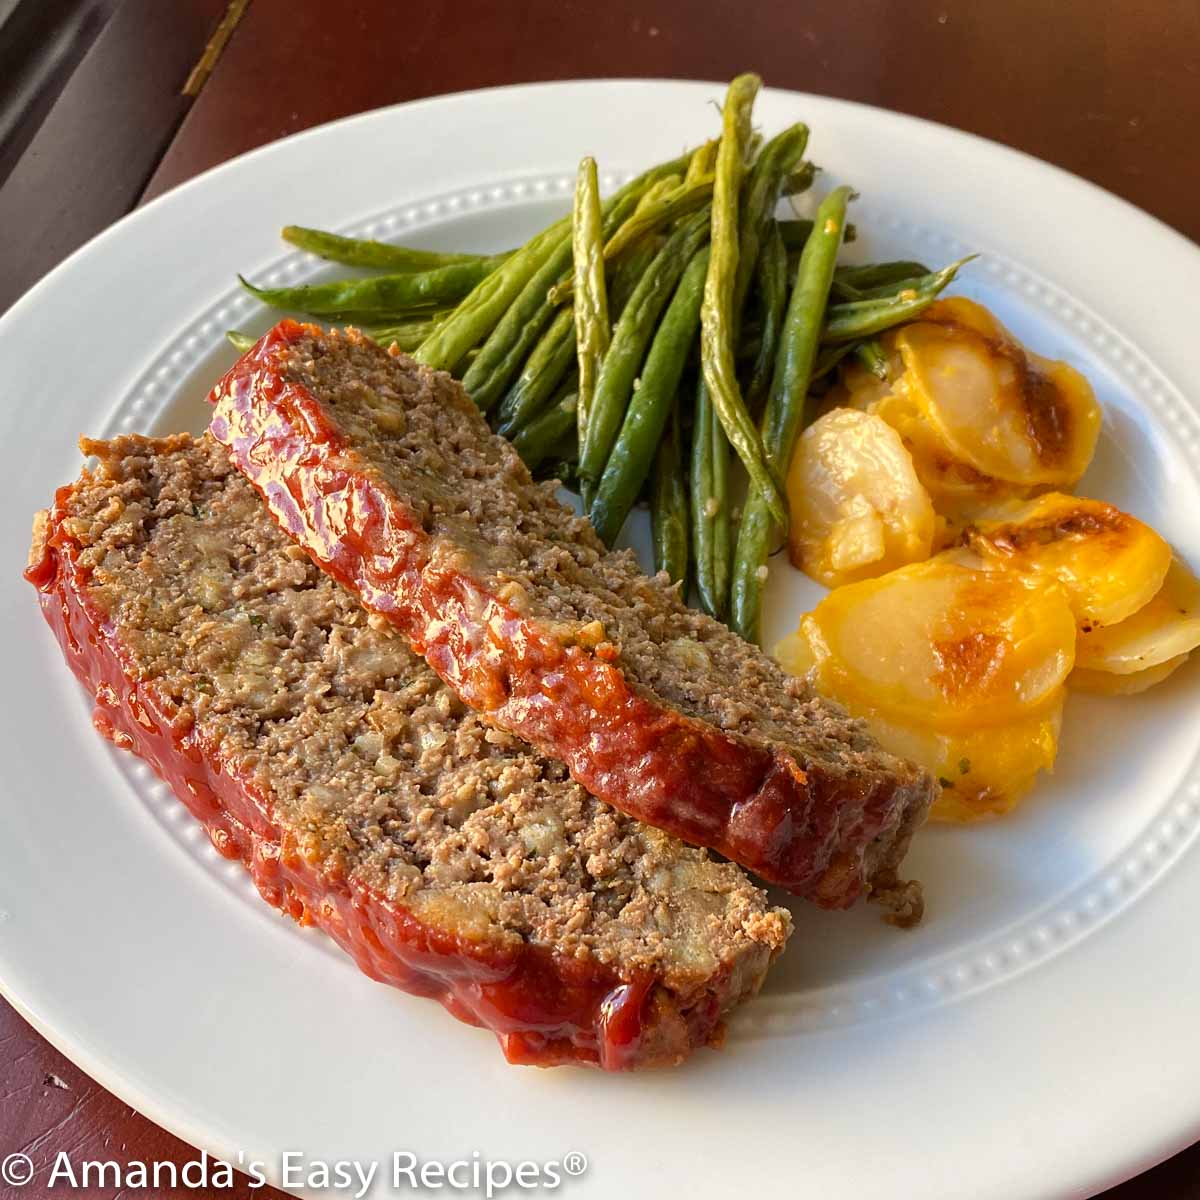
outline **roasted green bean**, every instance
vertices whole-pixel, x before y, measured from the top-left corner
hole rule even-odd
[[[820,169],[813,162],[805,161],[796,166],[784,179],[781,193],[786,196],[792,196],[802,194],[811,188]]]
[[[512,439],[512,444],[531,471],[552,455],[562,441],[575,427],[576,396],[571,395],[557,403],[516,432]]]
[[[842,360],[854,352],[860,343],[846,342],[824,346],[818,354],[814,363],[810,379],[810,384],[824,377],[836,369]]]
[[[874,339],[870,339],[853,344],[853,352],[859,363],[874,375],[881,380],[887,380],[889,372],[889,367],[887,355],[878,341]]]
[[[693,573],[702,609],[715,619],[725,621],[728,610],[732,533],[732,520],[728,473],[729,465],[729,448],[723,429],[712,405],[702,375],[696,387],[689,482],[689,511],[692,533]]]
[[[490,409],[517,373],[542,332],[554,318],[555,302],[552,292],[560,278],[571,268],[573,246],[571,235],[566,235],[521,290],[482,345],[475,363],[463,378],[463,385],[482,410]],[[628,185],[601,205],[602,233],[605,238],[640,204],[641,189]],[[649,183],[649,191],[659,185],[660,181]],[[678,179],[674,173],[668,173],[665,179]]]
[[[708,248],[697,251],[685,270],[652,341],[648,355],[589,508],[589,516],[601,539],[612,546],[650,473],[678,388],[690,347],[697,330],[708,260]]]
[[[423,271],[461,263],[491,263],[496,265],[511,254],[489,255],[438,252],[412,248],[371,240],[351,238],[320,230],[296,226],[285,226],[282,231],[283,239],[298,248],[314,254],[326,260],[359,267],[382,268],[396,273]]]
[[[574,316],[571,307],[559,310],[551,324],[543,334],[501,404],[498,414],[498,432],[507,437],[525,424],[545,407],[575,359],[575,335]]]
[[[564,270],[570,268],[572,245],[570,234],[565,232],[548,256],[528,280],[481,346],[479,355],[463,377],[463,386],[480,409],[486,412],[495,404],[518,371],[543,331],[553,317],[553,310],[546,300],[546,294]]]
[[[611,343],[603,364],[588,420],[587,436],[580,453],[580,473],[584,483],[584,503],[590,508],[594,493],[621,425],[633,386],[661,313],[693,256],[708,235],[709,213],[704,209],[683,221],[667,240],[639,281],[614,330]]]
[[[860,299],[864,291],[881,286],[896,285],[902,281],[930,274],[929,268],[918,262],[910,261],[889,261],[853,267],[846,266],[836,269],[832,292],[838,296],[844,290],[850,294],[847,299]]]
[[[277,288],[258,288],[239,275],[239,281],[246,290],[265,303],[274,307],[298,311],[317,316],[336,314],[343,317],[382,318],[404,314],[408,310],[424,305],[439,305],[459,301],[481,282],[492,276],[495,268],[482,262],[455,263],[432,270]]]
[[[758,294],[761,316],[761,336],[746,392],[746,401],[751,413],[759,413],[764,405],[770,386],[779,336],[785,314],[788,296],[787,253],[777,222],[773,222],[766,234],[757,265]]]
[[[395,342],[403,352],[411,353],[448,317],[451,310],[432,313],[427,319],[410,321],[384,326],[364,326],[361,331],[386,348]]]
[[[809,136],[807,125],[797,123],[791,126],[768,141],[747,174],[739,203],[738,224],[738,255],[733,298],[733,310],[735,330],[739,325],[743,305],[756,269],[761,246],[769,226],[774,225],[774,216],[784,178],[802,158]]]
[[[588,416],[601,366],[611,338],[605,274],[603,225],[595,160],[589,157],[580,162],[573,211],[574,315],[579,381],[576,414],[579,443],[585,442]]]
[[[779,222],[780,231],[786,247],[790,253],[802,250],[813,228],[813,221],[809,219],[788,219]],[[857,227],[851,222],[846,225],[843,237],[843,244],[853,243],[857,237]]]
[[[811,235],[802,254],[779,343],[775,370],[763,422],[763,443],[773,471],[783,475],[805,415],[807,393],[820,340],[821,330],[844,228],[850,189],[842,186],[832,191],[819,207]],[[734,557],[731,591],[731,624],[737,633],[755,643],[761,641],[761,606],[771,540],[779,523],[775,521],[764,493],[753,484],[747,495]]]
[[[676,221],[710,202],[713,188],[713,177],[709,176],[682,183],[658,197],[653,204],[642,206],[620,226],[604,246],[604,259],[610,262],[618,259],[646,236],[668,227]]]
[[[656,572],[666,572],[672,582],[686,586],[689,554],[689,534],[687,488],[683,468],[678,400],[677,395],[673,400],[671,418],[657,447],[653,474],[650,504],[654,567]]]
[[[955,262],[939,271],[924,276],[899,292],[884,298],[835,304],[828,309],[821,339],[826,342],[856,341],[875,335],[895,326],[911,321],[932,304],[955,277],[959,269],[976,256],[972,255]]]
[[[713,404],[729,441],[762,494],[773,517],[786,528],[787,514],[778,485],[767,467],[761,440],[745,406],[737,380],[734,347],[736,342],[735,289],[738,266],[739,200],[751,130],[751,108],[762,81],[754,74],[735,77],[728,90],[723,111],[723,127],[714,186],[711,228],[712,248],[701,314],[701,367]]]
[[[564,218],[545,229],[508,258],[464,299],[452,317],[440,327],[418,350],[414,357],[435,369],[452,370],[461,362],[467,351],[488,337],[529,281],[560,244],[569,227],[569,218]],[[608,202],[613,212],[620,212],[624,201],[634,200],[658,179],[684,169],[688,156],[657,166],[637,177],[617,192]]]
[[[637,285],[662,246],[662,239],[651,237],[632,249],[625,259],[613,268],[611,286],[609,290],[609,306],[610,322],[616,323],[632,295]]]

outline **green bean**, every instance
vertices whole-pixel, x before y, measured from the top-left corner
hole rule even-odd
[[[672,583],[686,584],[689,552],[689,535],[686,484],[683,471],[678,395],[673,400],[671,418],[657,448],[652,483],[650,506],[655,572],[667,572]]]
[[[488,336],[524,287],[561,243],[568,221],[564,219],[553,224],[532,238],[478,285],[461,303],[453,316],[420,346],[415,355],[418,360],[436,369],[451,370],[458,366],[468,350]]]
[[[619,534],[652,467],[656,449],[668,419],[698,324],[709,254],[707,247],[696,252],[687,266],[654,336],[636,387],[589,508],[589,516],[601,539],[611,546]]]
[[[280,234],[284,240],[297,247],[329,261],[360,267],[382,268],[395,272],[418,272],[463,263],[490,263],[496,265],[511,254],[490,255],[437,252],[412,248],[371,240],[351,238],[307,227],[285,226]]]
[[[823,347],[814,363],[809,384],[823,378],[834,370],[842,360],[854,352],[860,343],[847,342]]]
[[[690,156],[684,178],[684,184],[695,183],[702,179],[710,177],[714,174],[719,147],[719,139],[713,138],[708,140],[696,149]]]
[[[236,330],[228,330],[225,335],[228,342],[242,355],[253,347],[259,339],[255,336]]]
[[[783,182],[782,194],[786,196],[792,196],[804,193],[810,189],[821,169],[809,160],[801,163],[787,175]]]
[[[666,228],[676,221],[710,202],[713,188],[712,175],[680,184],[657,198],[654,203],[639,207],[616,231],[604,246],[604,259],[609,262],[616,261],[634,245],[650,234]]]
[[[483,343],[476,361],[462,379],[464,387],[483,411],[490,409],[520,369],[544,328],[554,319],[555,302],[551,293],[560,277],[569,270],[572,258],[572,237],[567,234],[524,286]],[[606,238],[636,207],[642,194],[641,189],[628,186],[602,204],[603,234]],[[678,179],[677,175],[669,173],[667,179]]]
[[[796,252],[802,250],[813,229],[813,220],[807,219],[789,219],[778,222],[785,245],[789,252]],[[857,240],[857,226],[851,222],[846,225],[843,237],[843,243],[848,244]]]
[[[452,310],[434,310],[427,319],[410,321],[384,326],[364,326],[362,331],[381,345],[387,347],[394,343],[403,351],[411,353],[447,318]]]
[[[897,284],[901,281],[930,274],[929,268],[918,262],[908,261],[889,261],[853,267],[843,266],[836,271],[833,289],[836,295],[840,289],[844,288],[858,294],[850,298],[860,298],[862,291],[884,285]]]
[[[889,365],[887,355],[878,341],[874,339],[869,339],[853,344],[853,352],[859,363],[879,379],[886,381],[889,374]]]
[[[479,408],[486,412],[493,406],[527,357],[542,332],[553,317],[553,309],[546,301],[546,294],[571,261],[572,243],[569,233],[565,233],[539,268],[529,279],[485,340],[475,361],[463,377],[463,386]]]
[[[637,285],[662,246],[662,239],[651,238],[636,246],[621,263],[617,264],[613,272],[612,284],[609,290],[609,307],[610,319],[614,324],[623,312]]]
[[[726,620],[729,592],[732,528],[728,480],[729,450],[722,426],[711,402],[703,376],[697,382],[694,413],[689,484],[694,578],[702,609],[717,620]]]
[[[576,397],[572,394],[536,418],[516,433],[511,443],[531,471],[553,453],[559,442],[575,428]]]
[[[574,314],[579,381],[576,415],[580,445],[585,441],[587,422],[598,376],[611,337],[605,276],[603,225],[595,160],[589,157],[580,162],[573,212]]]
[[[776,365],[763,422],[763,443],[773,470],[782,474],[786,469],[804,417],[808,389],[819,344],[822,324],[844,229],[850,189],[841,186],[829,194],[818,209],[813,232],[802,254],[777,351]],[[777,525],[762,489],[752,485],[745,504],[734,558],[731,597],[732,627],[748,641],[760,642],[762,595],[771,540]]]
[[[488,337],[532,277],[560,243],[569,226],[569,218],[564,218],[542,231],[509,257],[462,301],[452,318],[443,324],[418,350],[414,357],[435,369],[452,370],[461,362],[467,351]],[[687,160],[685,155],[652,168],[621,188],[608,202],[614,211],[620,211],[623,202],[638,197],[658,179],[682,169]]]
[[[723,111],[723,128],[714,187],[711,226],[712,248],[701,315],[702,371],[715,409],[728,439],[757,487],[761,490],[773,516],[786,528],[787,514],[779,489],[766,464],[761,439],[746,409],[737,380],[734,347],[736,343],[735,287],[738,268],[739,194],[745,171],[745,159],[751,131],[751,107],[762,82],[756,75],[746,74],[736,77],[729,86]]]
[[[709,215],[706,209],[688,218],[673,232],[639,281],[614,330],[610,346],[604,360],[588,420],[587,437],[581,447],[580,472],[584,482],[584,500],[590,509],[594,493],[623,419],[633,385],[661,313],[693,256],[707,236]]]
[[[562,377],[547,399],[543,401],[539,408],[527,411],[520,422],[512,422],[503,430],[496,430],[511,441],[525,428],[559,403],[569,395],[578,399],[578,371],[573,365]],[[572,444],[575,449],[573,459],[578,460],[578,438],[576,430],[572,438]]]
[[[770,386],[779,336],[787,304],[788,283],[787,270],[787,253],[777,221],[769,227],[760,254],[757,268],[759,304],[762,316],[762,329],[759,350],[755,357],[746,392],[746,402],[752,414],[760,412],[765,402]]]
[[[419,305],[457,302],[493,273],[496,268],[479,262],[453,264],[427,271],[406,273],[279,288],[258,288],[238,275],[242,287],[263,302],[274,307],[295,310],[317,316],[339,315],[365,317],[385,317]]]
[[[633,211],[618,225],[605,244],[604,258],[609,264],[635,255],[646,246],[648,240],[710,200],[712,189],[712,172],[718,143],[714,140],[706,143],[691,154],[684,178],[673,176],[660,180],[643,194]],[[551,303],[560,303],[573,294],[574,280],[569,276],[559,281],[550,292]]]
[[[768,226],[774,224],[774,215],[784,178],[801,159],[807,144],[809,133],[807,126],[797,123],[769,140],[747,174],[739,203],[738,224],[738,254],[733,299],[733,315],[735,330],[739,326],[743,304],[756,268],[762,242]]]
[[[875,335],[895,326],[911,321],[927,308],[954,279],[959,269],[977,256],[971,255],[955,262],[937,272],[924,276],[911,287],[888,297],[833,305],[828,309],[821,339],[826,342],[855,341]]]
[[[927,276],[906,276],[895,281],[854,292],[853,295],[843,295],[843,288],[834,292],[839,302],[854,303],[871,300],[892,299],[898,297],[901,292],[919,289],[926,281]]]
[[[501,404],[498,414],[498,432],[508,437],[543,409],[575,359],[575,328],[572,308],[563,308],[556,315],[551,324],[541,337]]]

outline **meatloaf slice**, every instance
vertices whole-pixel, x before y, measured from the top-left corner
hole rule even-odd
[[[723,1015],[757,990],[791,923],[739,869],[616,812],[570,781],[564,769],[468,711],[397,633],[366,611],[277,529],[257,496],[214,441],[181,436],[159,441],[130,437],[82,446],[100,465],[58,493],[53,510],[39,519],[29,573],[70,665],[96,699],[95,723],[112,741],[147,758],[205,827],[218,851],[247,865],[264,899],[300,921],[324,928],[371,977],[438,1000],[459,1019],[494,1030],[510,1061],[543,1065],[574,1061],[615,1069],[677,1062],[696,1047],[719,1040]]]
[[[576,780],[613,806],[695,844],[712,848],[766,878],[827,907],[846,907],[864,892],[881,893],[903,922],[920,915],[920,889],[898,883],[896,869],[931,800],[932,781],[917,768],[884,752],[860,726],[719,623],[686,607],[664,579],[649,579],[628,552],[607,552],[588,523],[555,500],[554,487],[536,485],[510,445],[494,434],[456,381],[363,338],[284,320],[258,342],[214,389],[211,431],[263,496],[276,519],[318,563],[396,627],[467,704],[566,764]]]

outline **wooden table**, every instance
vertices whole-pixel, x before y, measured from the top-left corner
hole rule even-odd
[[[602,6],[574,0],[428,0],[408,6],[389,0],[253,0],[193,102],[179,92],[226,8],[226,0],[0,0],[0,106],[25,86],[20,123],[0,126],[0,251],[0,311],[68,252],[130,209],[233,155],[315,124],[373,107],[445,92],[530,80],[621,75],[723,79],[751,66],[774,85],[845,97],[917,114],[1005,142],[1092,179],[1200,241],[1200,157],[1194,149],[1200,118],[1200,4],[1191,0],[908,0],[610,0]],[[140,1116],[83,1075],[0,1003],[0,1156],[24,1148],[40,1166],[65,1147],[82,1156],[185,1162],[196,1153]],[[1113,1200],[1200,1197],[1199,1145],[1107,1194]],[[19,48],[46,45],[62,29],[52,63],[41,62],[32,85]],[[36,1183],[18,1192],[0,1185],[0,1197],[41,1195]],[[237,1199],[278,1194],[242,1187]],[[87,1195],[113,1200],[102,1188]]]

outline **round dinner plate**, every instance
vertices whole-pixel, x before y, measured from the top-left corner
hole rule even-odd
[[[516,244],[567,207],[578,157],[595,155],[606,187],[715,133],[719,84],[619,81],[524,86],[438,98],[359,116],[281,141],[209,172],[118,223],[45,278],[0,321],[0,465],[7,491],[0,598],[7,637],[0,818],[0,989],[43,1034],[107,1088],[191,1143],[303,1194],[324,1195],[314,1162],[378,1163],[371,1195],[388,1192],[395,1153],[436,1161],[566,1163],[560,1191],[573,1196],[760,1196],[1021,1198],[1083,1196],[1137,1172],[1200,1136],[1200,964],[1192,924],[1200,905],[1200,786],[1195,663],[1146,695],[1127,699],[1069,698],[1058,768],[1017,812],[991,826],[923,829],[907,862],[926,887],[927,918],[916,931],[897,932],[867,906],[843,915],[792,904],[798,928],[760,996],[734,1016],[723,1052],[701,1051],[681,1069],[630,1076],[507,1067],[490,1034],[456,1023],[437,1006],[371,982],[317,933],[301,931],[261,903],[241,868],[216,856],[199,827],[142,763],[104,744],[20,574],[33,513],[78,472],[77,436],[204,428],[206,390],[234,358],[225,329],[265,330],[272,316],[235,287],[235,272],[273,283],[329,276],[328,267],[279,243],[278,227],[290,222],[434,247],[498,249]],[[822,188],[845,180],[857,188],[855,257],[947,260],[978,250],[958,290],[981,299],[1038,352],[1071,361],[1089,376],[1105,409],[1104,435],[1081,492],[1109,499],[1158,527],[1194,567],[1200,559],[1200,410],[1186,392],[1200,374],[1194,298],[1200,294],[1200,250],[1161,224],[1093,186],[1009,149],[908,117],[820,97],[766,90],[754,114],[764,132],[806,120]],[[778,558],[768,588],[767,641],[787,633],[820,592]]]

